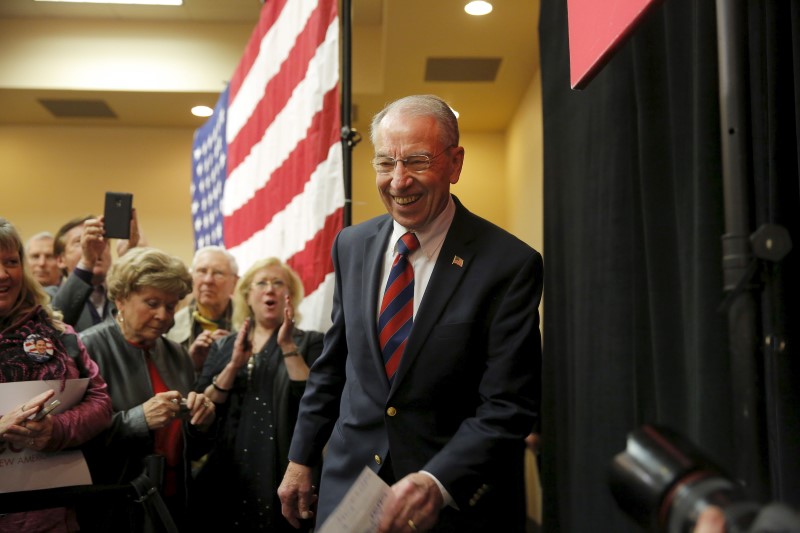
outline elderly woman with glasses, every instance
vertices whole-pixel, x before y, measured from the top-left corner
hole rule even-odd
[[[202,394],[192,390],[195,375],[193,365],[185,348],[163,336],[172,325],[178,302],[192,290],[192,279],[185,265],[177,258],[152,248],[133,248],[111,267],[108,279],[108,292],[117,309],[115,321],[103,323],[81,332],[81,338],[98,364],[108,386],[114,412],[110,429],[93,441],[88,460],[95,483],[122,484],[130,482],[143,472],[145,457],[156,454],[163,457],[163,497],[174,520],[179,527],[186,525],[188,488],[191,472],[190,461],[206,452],[215,436],[210,430],[215,417],[215,406]],[[124,526],[140,529],[143,518],[137,509],[126,509],[134,514],[108,509],[96,511],[97,530],[118,531]]]
[[[229,531],[295,531],[282,516],[276,491],[288,461],[288,450],[310,366],[321,352],[323,335],[318,332],[301,330],[295,326],[298,316],[296,310],[303,296],[302,282],[291,268],[276,258],[268,258],[256,262],[242,277],[234,293],[233,325],[238,331],[218,341],[212,347],[196,387],[218,404],[220,431],[216,444],[198,477],[198,491],[206,500],[195,500],[206,511],[202,518],[203,528]],[[225,512],[207,512],[215,508]]]

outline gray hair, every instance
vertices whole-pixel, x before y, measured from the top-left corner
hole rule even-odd
[[[238,276],[239,269],[236,259],[228,250],[221,246],[217,245],[210,245],[199,248],[194,255],[192,265],[192,271],[194,269],[198,259],[203,253],[211,252],[222,253],[228,260],[231,272],[233,275]]]
[[[32,236],[28,239],[26,247],[30,245],[32,242],[40,240],[49,239],[54,241],[55,239],[54,235],[50,232],[46,231],[41,232],[37,233]]]
[[[384,117],[391,112],[400,111],[410,116],[426,116],[433,117],[440,126],[441,141],[444,146],[458,146],[459,140],[459,132],[458,121],[453,111],[445,101],[435,95],[412,95],[397,100],[388,104],[372,118],[370,130],[370,137],[373,145],[376,145],[380,124]]]

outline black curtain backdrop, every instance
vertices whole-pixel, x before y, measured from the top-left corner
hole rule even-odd
[[[625,449],[627,433],[647,422],[668,426],[690,439],[734,478],[746,482],[755,499],[780,499],[800,506],[800,382],[798,301],[798,252],[794,251],[777,264],[761,263],[751,283],[746,285],[757,303],[756,322],[759,349],[752,353],[758,371],[751,377],[760,397],[756,412],[745,414],[736,409],[727,313],[719,308],[724,299],[721,239],[725,229],[715,8],[714,1],[666,0],[646,17],[634,34],[583,92],[570,90],[566,0],[541,0],[540,30],[544,128],[545,282],[542,465],[544,532],[638,531],[618,508],[608,488],[608,468],[614,456]],[[748,124],[753,141],[748,144],[751,231],[766,223],[783,225],[800,247],[800,204],[797,131],[800,120],[800,8],[794,0],[747,1]],[[755,417],[759,446],[750,459],[768,478],[766,491],[742,474],[740,442],[733,438],[737,417]]]

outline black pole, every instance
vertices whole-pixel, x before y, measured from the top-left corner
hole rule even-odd
[[[342,65],[341,70],[341,120],[342,124],[341,131],[345,203],[343,215],[343,225],[346,227],[352,224],[352,150],[359,140],[357,132],[351,126],[352,93],[351,84],[352,73],[351,60],[351,51],[352,47],[351,36],[352,16],[351,9],[351,0],[342,0],[341,25],[342,29],[341,50]]]
[[[747,2],[740,0],[716,0],[718,45],[721,134],[725,216],[725,234],[722,239],[724,289],[727,293],[728,309],[729,343],[734,414],[734,445],[736,449],[736,475],[747,485],[750,496],[765,499],[769,497],[766,454],[763,438],[765,427],[764,423],[761,381],[760,345],[757,328],[758,311],[754,286],[750,283],[755,259],[750,246],[751,218],[748,189],[749,172],[746,87],[746,34],[744,30]]]

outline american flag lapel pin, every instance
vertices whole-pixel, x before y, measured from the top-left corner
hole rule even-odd
[[[451,263],[459,267],[463,267],[464,262],[463,259],[456,255],[453,259]]]

